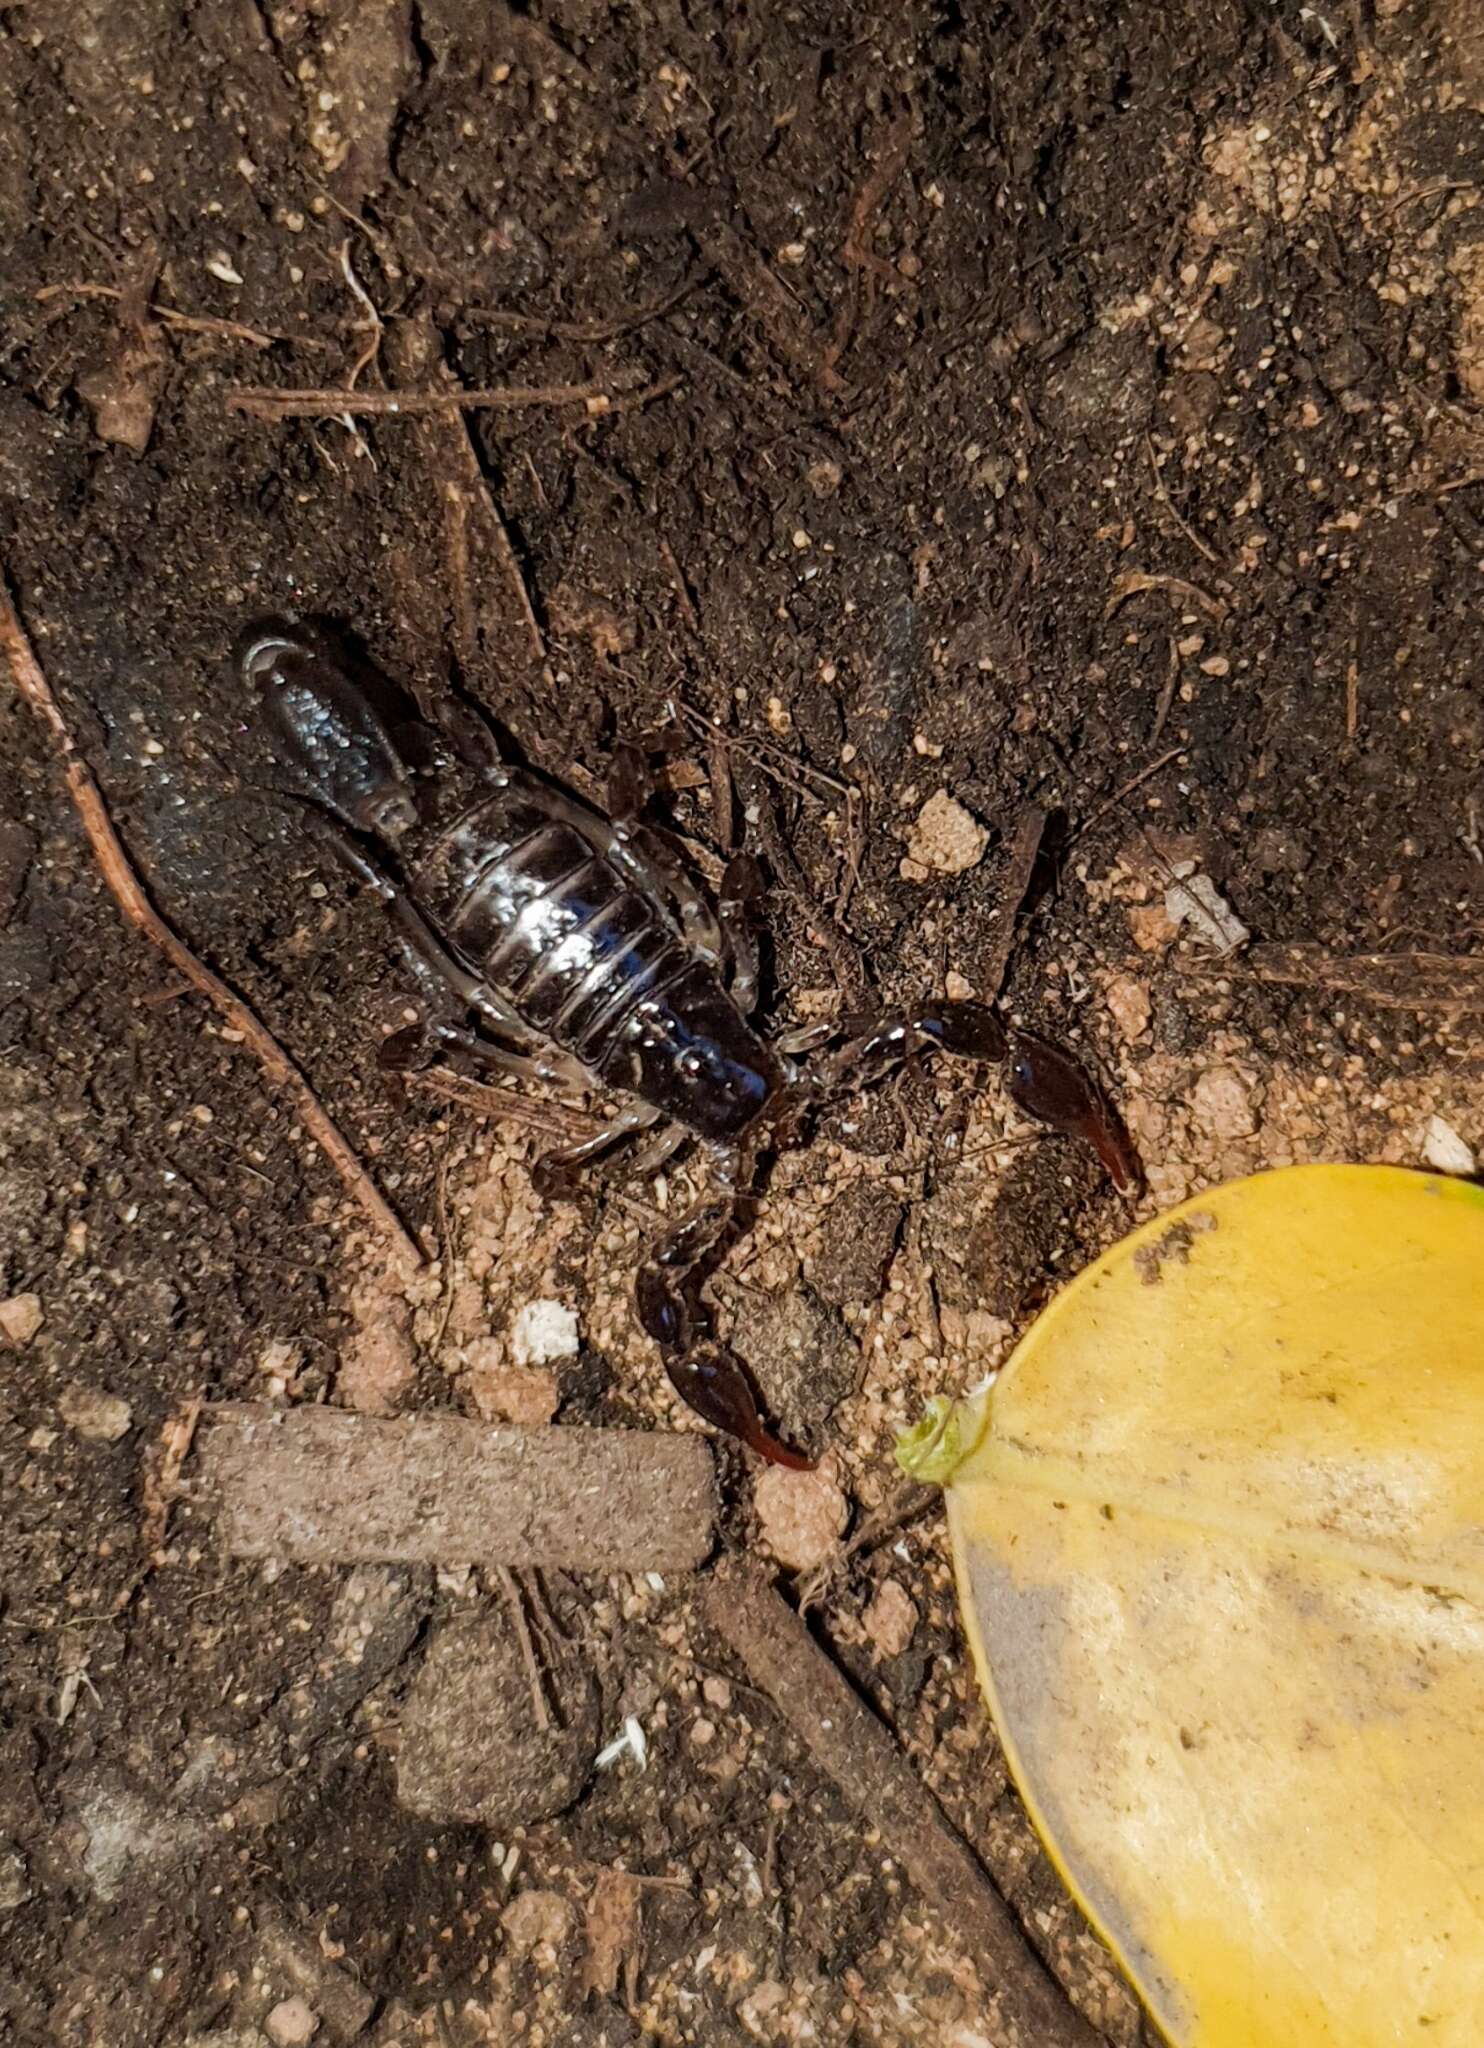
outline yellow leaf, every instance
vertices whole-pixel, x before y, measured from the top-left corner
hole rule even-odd
[[[1322,1166],[1268,1173],[1215,1190],[1142,1228],[1083,1273],[1039,1319],[991,1391],[962,1406],[955,1419],[963,1456],[947,1487],[960,1593],[984,1688],[1020,1788],[1059,1869],[1177,2048],[1479,2048],[1484,2041],[1484,1189],[1398,1169]]]

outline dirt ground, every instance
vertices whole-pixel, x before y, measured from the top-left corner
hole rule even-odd
[[[966,1955],[706,1633],[684,1577],[534,1584],[599,1746],[634,1717],[649,1754],[572,1765],[565,1810],[493,1829],[398,1803],[402,1742],[460,1744],[415,1692],[450,1628],[504,1628],[500,1586],[466,1570],[366,1574],[232,1562],[185,1482],[160,1562],[140,1553],[163,1431],[199,1395],[687,1428],[627,1300],[638,1247],[689,1186],[597,1178],[587,1207],[538,1201],[527,1171],[549,1137],[383,1078],[374,1054],[411,995],[379,912],[309,842],[225,659],[244,619],[290,608],[335,618],[431,710],[463,694],[533,758],[593,793],[618,737],[689,721],[669,814],[716,876],[710,776],[723,763],[769,878],[768,1025],[971,991],[1071,1047],[1108,1079],[1147,1163],[1142,1215],[1229,1173],[1299,1157],[1402,1159],[1484,1142],[1477,955],[1484,926],[1484,31],[1469,0],[1090,0],[729,7],[706,0],[216,0],[0,4],[0,561],[129,851],[173,924],[278,1033],[434,1263],[405,1283],[259,1066],[117,915],[36,719],[0,686],[0,1299],[36,1295],[41,1327],[0,1354],[0,1465],[6,1509],[0,1648],[0,2033],[21,2043],[234,2047],[318,2018],[321,2042],[988,2044],[1010,2040]],[[892,1432],[999,1360],[1049,1289],[1127,1227],[1132,1210],[1065,1141],[1029,1133],[995,1082],[961,1070],[906,1077],[837,1114],[775,1166],[756,1224],[715,1278],[716,1314],[793,1436],[830,1456],[811,1519],[724,1446],[725,1543],[800,1565],[831,1555],[816,1626],[974,1846],[1085,2013],[1121,2048],[1141,2039],[1137,2011],[1035,1845],[973,1691],[933,1514],[839,1561],[839,1540],[893,1493]],[[596,386],[613,398],[419,417],[256,417],[229,404],[239,387],[439,388]],[[1250,933],[1229,956],[1165,903],[1182,874]],[[615,1869],[645,1878],[605,1982],[587,1985]],[[535,1300],[573,1312],[578,1350],[533,1363],[516,1319]],[[1473,1000],[1438,1001],[1415,961],[1355,967],[1372,954],[1452,956]],[[1011,847],[1029,805],[1052,814],[1024,913]],[[941,791],[983,825],[941,851],[913,828]]]

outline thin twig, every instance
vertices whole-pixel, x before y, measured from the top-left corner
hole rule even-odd
[[[318,350],[326,345],[312,338],[256,329],[234,321],[206,316],[189,315],[150,299],[145,309],[155,319],[178,330],[242,341],[256,348],[265,349],[279,343],[288,343]],[[119,301],[127,295],[123,289],[89,282],[50,285],[41,288],[34,294],[39,303],[60,297]]]
[[[1423,1012],[1435,1008],[1455,1011],[1461,1015],[1484,1015],[1484,964],[1478,957],[1418,952],[1345,956],[1317,944],[1273,942],[1252,947],[1238,967],[1224,960],[1182,962],[1185,972],[1202,975],[1219,974],[1235,979],[1309,987],[1358,998],[1382,1008]]]
[[[427,1349],[434,1359],[439,1357],[451,1317],[457,1293],[456,1257],[457,1247],[455,1228],[450,1216],[448,1204],[448,1182],[453,1156],[451,1148],[446,1146],[442,1150],[436,1181],[436,1206],[439,1253],[443,1268],[443,1280],[439,1324]]]
[[[18,691],[47,726],[61,758],[69,792],[105,881],[126,919],[153,943],[176,971],[201,992],[254,1052],[270,1081],[290,1098],[299,1119],[373,1223],[408,1267],[421,1267],[423,1256],[311,1089],[309,1082],[243,999],[194,955],[154,908],[117,835],[94,777],[75,747],[73,737],[18,616],[0,570],[0,640]]]
[[[840,260],[852,277],[823,356],[823,370],[826,381],[833,376],[853,337],[859,304],[859,273],[863,270],[890,283],[904,284],[908,282],[894,265],[879,257],[868,247],[868,230],[888,191],[906,167],[911,148],[913,121],[910,105],[893,123],[880,159],[864,180],[853,203],[849,224],[840,252]]]
[[[1347,665],[1346,680],[1346,738],[1353,741],[1357,736],[1359,712],[1358,693],[1359,674],[1357,662],[1352,661]]]
[[[1071,835],[1072,839],[1081,838],[1110,811],[1119,805],[1152,777],[1186,752],[1185,746],[1181,745],[1168,750],[1118,789]]]
[[[1477,188],[1472,181],[1444,181],[1407,192],[1398,193],[1383,211],[1394,212],[1404,207],[1435,197],[1459,191],[1473,191]]]
[[[632,391],[618,392],[597,384],[487,387],[464,389],[361,393],[345,388],[294,389],[242,386],[225,394],[227,411],[266,421],[294,418],[335,418],[345,414],[369,417],[412,417],[478,410],[504,410],[543,406],[583,406],[594,418],[639,409],[679,388],[684,379],[678,373]]]
[[[442,1066],[406,1073],[401,1076],[404,1085],[417,1088],[494,1120],[516,1122],[574,1142],[597,1134],[603,1121],[563,1104],[528,1099],[508,1089],[481,1084]]]
[[[1155,590],[1165,590],[1191,604],[1201,607],[1219,624],[1225,619],[1229,608],[1224,601],[1184,578],[1138,570],[1128,570],[1117,576],[1104,606],[1103,616],[1106,621],[1132,596]]]
[[[843,796],[848,795],[851,785],[791,755],[779,746],[754,734],[736,736],[727,734],[717,721],[686,705],[681,705],[680,715],[710,739],[718,738],[729,750],[756,756],[767,772],[774,772],[774,779],[796,788],[795,777],[818,784],[833,793]],[[770,771],[767,765],[770,761],[778,763],[777,771]]]
[[[1180,659],[1178,643],[1172,635],[1169,641],[1169,658],[1168,673],[1159,698],[1149,740],[1150,745],[1157,745],[1172,708],[1180,673]]]
[[[552,683],[547,646],[524,573],[512,542],[502,509],[470,443],[488,514],[495,549],[515,596],[525,630],[533,662],[548,683]]]
[[[1155,496],[1162,503],[1186,538],[1206,560],[1215,565],[1219,565],[1219,556],[1188,523],[1173,504],[1160,470],[1152,438],[1145,435],[1145,445],[1153,475]]]
[[[660,535],[659,545],[666,562],[684,621],[691,632],[699,638],[701,633],[700,620],[688,583],[672,545],[666,536]]]
[[[1002,924],[980,980],[980,1000],[993,1004],[1003,988],[1015,941],[1017,920],[1028,894],[1049,815],[1041,806],[1029,805],[1023,809],[1017,822],[1001,897]]]
[[[339,249],[339,259],[342,272],[350,289],[368,316],[366,324],[369,337],[347,375],[346,381],[349,388],[354,389],[361,373],[375,362],[381,348],[383,324],[377,308],[355,274],[350,255],[351,242],[348,236]]]
[[[449,580],[456,658],[460,675],[466,681],[472,676],[477,655],[477,634],[470,579],[467,529],[469,502],[467,494],[458,483],[445,478],[443,491],[447,528]]]
[[[146,1463],[141,1489],[144,1512],[141,1520],[140,1545],[147,1570],[165,1562],[165,1545],[171,1511],[180,1490],[180,1475],[192,1444],[205,1397],[197,1392],[184,1398],[169,1416],[161,1432],[154,1461]]]
[[[541,1671],[519,1587],[509,1566],[499,1565],[497,1575],[515,1626],[529,1683],[535,1720],[542,1733],[551,1731],[552,1718],[546,1697]]]
[[[475,325],[501,327],[514,332],[533,333],[589,344],[601,343],[625,337],[677,308],[696,288],[701,279],[693,276],[666,298],[626,315],[605,322],[587,322],[554,320],[497,309],[478,307],[462,307],[459,318]]]
[[[883,1505],[866,1518],[846,1543],[811,1574],[798,1589],[799,1611],[804,1616],[817,1605],[851,1559],[878,1546],[910,1523],[931,1512],[941,1513],[943,1500],[942,1489],[909,1481],[899,1486]]]

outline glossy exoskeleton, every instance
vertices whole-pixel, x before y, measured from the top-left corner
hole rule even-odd
[[[661,1124],[645,1160],[652,1167],[689,1136],[709,1153],[716,1184],[651,1250],[636,1279],[636,1307],[678,1393],[703,1418],[777,1463],[808,1465],[763,1425],[746,1370],[708,1331],[693,1281],[731,1222],[763,1141],[788,1137],[806,1108],[932,1050],[1007,1065],[1010,1095],[1030,1115],[1093,1146],[1118,1187],[1133,1185],[1138,1165],[1116,1115],[1071,1057],[972,1002],[949,1002],[890,1017],[805,1063],[800,1055],[822,1041],[818,1027],[768,1040],[749,1019],[757,993],[757,956],[748,913],[755,873],[747,859],[730,862],[713,909],[666,840],[643,823],[642,755],[620,751],[607,816],[536,774],[503,761],[484,727],[464,729],[456,745],[424,723],[397,727],[375,702],[381,679],[354,669],[335,640],[317,629],[273,618],[250,627],[238,640],[237,666],[261,695],[278,754],[298,775],[322,824],[334,820],[338,848],[385,901],[403,949],[432,1008],[424,1036],[494,1071],[620,1097],[625,1105],[599,1134],[544,1160],[543,1184],[554,1192],[566,1171],[629,1135]]]

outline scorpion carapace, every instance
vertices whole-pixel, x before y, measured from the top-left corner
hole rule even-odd
[[[700,1276],[732,1223],[764,1141],[786,1142],[809,1107],[931,1051],[1008,1066],[1010,1095],[1030,1115],[1091,1145],[1120,1189],[1135,1185],[1138,1163],[1119,1121],[1095,1085],[1071,1057],[968,1001],[892,1016],[806,1062],[818,1028],[768,1039],[751,1020],[758,970],[747,905],[755,889],[746,860],[730,862],[714,908],[666,839],[645,824],[633,749],[622,753],[612,814],[604,814],[535,773],[504,761],[482,728],[452,749],[426,725],[395,733],[329,634],[276,618],[248,628],[236,647],[240,673],[261,692],[278,751],[336,833],[338,849],[386,902],[397,937],[430,1007],[422,1039],[496,1072],[619,1097],[622,1107],[598,1134],[542,1161],[541,1184],[554,1192],[571,1169],[632,1134],[662,1125],[645,1149],[651,1168],[691,1137],[708,1152],[716,1184],[653,1246],[636,1279],[636,1309],[680,1396],[703,1418],[779,1464],[809,1464],[764,1427],[746,1370],[711,1334],[697,1298]]]

